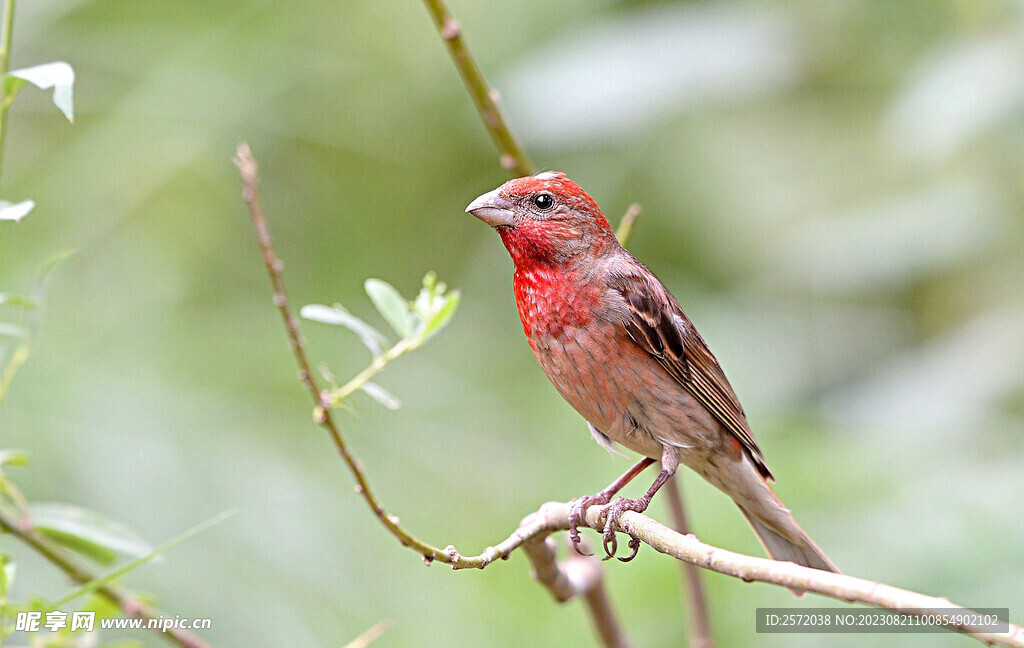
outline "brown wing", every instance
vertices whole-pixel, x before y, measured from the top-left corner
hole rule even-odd
[[[763,476],[772,478],[759,447],[752,435],[742,407],[715,357],[675,300],[653,275],[636,270],[647,270],[635,260],[638,267],[624,271],[612,270],[608,275],[609,286],[623,297],[629,310],[623,325],[631,339],[658,361],[665,370],[700,402],[745,448]]]

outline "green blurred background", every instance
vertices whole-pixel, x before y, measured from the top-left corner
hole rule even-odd
[[[523,337],[511,293],[511,265],[495,234],[462,210],[471,199],[507,178],[421,3],[347,2],[36,0],[18,5],[12,67],[65,59],[76,68],[76,123],[69,127],[42,92],[25,89],[12,111],[4,164],[4,197],[38,202],[25,222],[0,226],[0,290],[25,291],[49,256],[67,246],[78,252],[54,274],[34,352],[0,411],[0,446],[28,448],[35,462],[14,474],[32,500],[73,502],[117,518],[155,544],[229,507],[241,512],[127,578],[173,614],[213,618],[209,641],[222,646],[339,646],[382,619],[394,625],[377,646],[593,646],[581,604],[557,605],[532,581],[522,555],[480,573],[425,566],[372,519],[325,434],[311,423],[229,159],[238,141],[249,140],[262,165],[266,204],[294,303],[338,302],[383,327],[361,289],[365,277],[381,277],[411,296],[428,269],[464,292],[452,326],[422,350],[398,362],[379,380],[404,402],[394,413],[360,395],[344,429],[388,508],[422,539],[473,553],[500,540],[541,503],[595,492],[629,465],[600,449],[540,372]],[[633,200],[645,207],[630,247],[669,285],[709,341],[742,398],[786,504],[843,571],[978,606],[1008,607],[1018,623],[1024,601],[1024,370],[1024,4],[1008,1],[515,2],[451,0],[467,38],[538,166],[566,171],[596,198],[614,223]],[[968,638],[933,635],[754,635],[754,607],[833,604],[828,600],[706,573],[715,632],[722,646],[969,645]],[[646,548],[632,564],[607,563],[607,580],[638,646],[681,646],[685,630],[676,564]],[[698,536],[713,544],[761,556],[756,539],[727,498],[686,473],[683,482]],[[370,359],[353,335],[307,323],[312,354],[344,378]],[[15,596],[61,593],[62,577],[4,538],[21,563]]]

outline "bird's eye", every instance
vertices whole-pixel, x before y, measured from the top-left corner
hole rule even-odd
[[[540,193],[533,197],[533,203],[538,210],[543,211],[548,211],[554,207],[555,201],[551,195],[547,193]]]

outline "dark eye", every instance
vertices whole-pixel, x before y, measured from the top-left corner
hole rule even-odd
[[[555,201],[551,195],[547,193],[540,193],[533,197],[533,203],[538,210],[543,211],[548,211],[553,208]]]

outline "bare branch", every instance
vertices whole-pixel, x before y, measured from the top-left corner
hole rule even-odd
[[[740,554],[702,543],[694,536],[681,534],[645,515],[628,511],[613,523],[615,529],[640,540],[659,552],[696,566],[750,582],[756,581],[815,593],[841,601],[864,604],[902,614],[914,615],[914,611],[934,609],[969,611],[945,598],[935,597],[852,576],[818,570],[790,563]],[[448,563],[455,569],[483,568],[500,558],[507,558],[513,551],[538,538],[569,528],[569,503],[549,502],[523,520],[518,529],[507,539],[477,556],[462,556],[451,544],[445,550]],[[950,626],[949,629],[971,636],[987,644],[1024,648],[1024,627],[1010,623],[1006,634],[976,632],[965,626]],[[600,507],[592,507],[587,512],[586,523],[590,527],[601,532]]]
[[[523,148],[513,135],[506,122],[499,106],[497,92],[490,89],[478,65],[463,41],[460,24],[450,13],[442,0],[423,0],[469,94],[472,98],[478,112],[495,145],[501,154],[500,162],[502,167],[520,176],[531,175],[535,171]]]
[[[0,528],[16,537],[63,572],[73,581],[79,584],[84,584],[95,580],[97,576],[66,552],[55,542],[34,528],[28,520],[15,520],[0,508]],[[134,594],[112,584],[98,586],[95,591],[113,603],[128,616],[145,620],[156,620],[170,616],[144,603]],[[165,632],[159,624],[153,628],[156,634],[184,648],[212,648],[210,644],[189,631],[177,628],[168,628]]]

